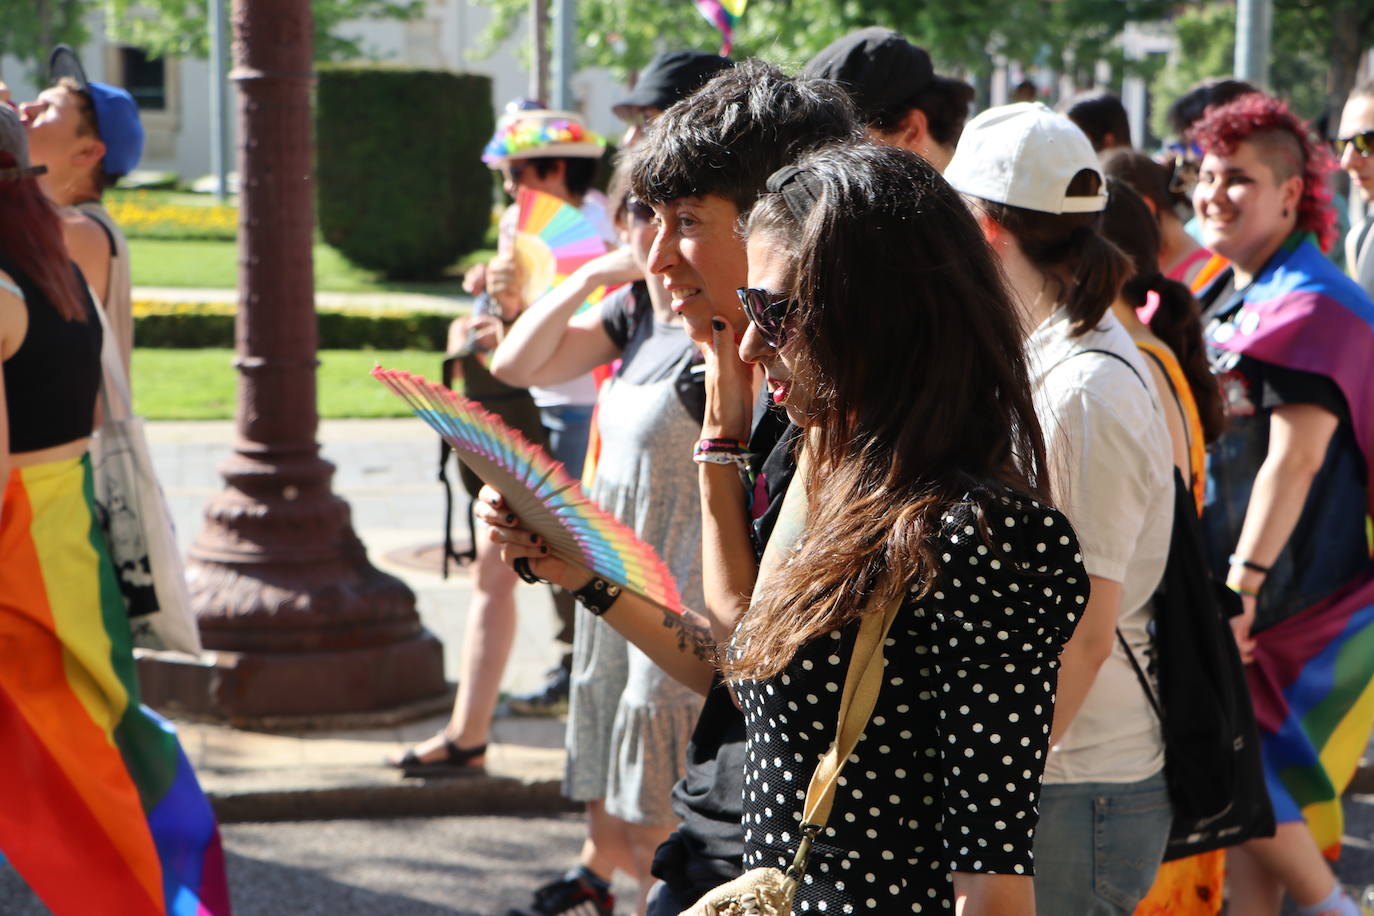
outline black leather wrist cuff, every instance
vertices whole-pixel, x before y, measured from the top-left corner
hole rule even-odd
[[[599,577],[593,577],[591,581],[572,594],[589,612],[596,616],[600,616],[607,612],[622,592],[620,586]]]

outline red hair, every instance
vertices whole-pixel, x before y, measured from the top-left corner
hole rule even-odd
[[[1210,108],[1195,128],[1195,139],[1204,151],[1230,156],[1241,143],[1261,135],[1285,134],[1293,139],[1301,156],[1301,162],[1293,162],[1290,174],[1301,175],[1303,182],[1303,191],[1297,207],[1297,228],[1315,234],[1320,248],[1327,252],[1336,239],[1336,216],[1330,205],[1331,196],[1326,179],[1336,165],[1323,145],[1315,142],[1310,127],[1281,100],[1261,93],[1247,93],[1226,104]],[[1276,176],[1281,180],[1288,178],[1275,169]]]
[[[66,247],[59,217],[53,205],[43,194],[35,179],[0,180],[0,251],[40,289],[64,319],[84,321],[86,317],[83,307],[84,293],[79,287]],[[0,169],[16,166],[16,159],[8,151],[0,151]]]

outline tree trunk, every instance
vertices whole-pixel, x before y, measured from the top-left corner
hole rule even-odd
[[[1331,64],[1328,79],[1327,111],[1328,115],[1328,134],[1335,134],[1346,99],[1354,85],[1361,54],[1369,37],[1366,32],[1374,30],[1374,14],[1366,13],[1362,16],[1356,3],[1351,0],[1334,0],[1329,11],[1330,33],[1329,53]]]

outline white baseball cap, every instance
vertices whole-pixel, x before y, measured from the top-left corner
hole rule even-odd
[[[944,177],[954,189],[976,198],[1021,208],[1056,214],[1102,211],[1108,201],[1105,192],[1087,196],[1071,196],[1066,192],[1071,181],[1081,170],[1092,170],[1102,179],[1097,157],[1087,136],[1071,121],[1038,102],[1025,102],[991,108],[974,117],[965,127]]]

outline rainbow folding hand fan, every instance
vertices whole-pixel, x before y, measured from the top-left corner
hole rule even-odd
[[[476,403],[442,386],[400,370],[388,370],[377,366],[371,374],[406,402],[414,412],[444,438],[463,462],[484,481],[501,492],[523,526],[541,536],[554,555],[586,567],[599,576],[678,614],[683,610],[675,581],[656,552],[623,524],[586,496],[577,480],[543,450]]]
[[[521,189],[517,200],[518,214],[514,239],[514,255],[524,275],[522,294],[525,303],[532,303],[559,284],[583,264],[607,252],[607,247],[594,226],[578,209],[552,195],[529,189]],[[597,303],[604,294],[604,289],[598,288],[587,300],[587,305]]]

